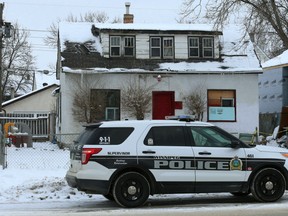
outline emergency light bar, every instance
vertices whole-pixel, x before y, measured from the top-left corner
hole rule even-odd
[[[165,116],[165,119],[168,120],[173,120],[184,121],[188,122],[193,121],[195,121],[195,116],[193,115],[178,115],[176,116]]]

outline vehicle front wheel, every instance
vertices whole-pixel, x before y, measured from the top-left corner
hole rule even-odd
[[[140,206],[144,204],[147,200],[150,194],[150,185],[147,179],[142,174],[135,172],[128,172],[123,174],[117,178],[114,184],[113,191],[113,195],[116,202],[120,205],[124,207],[128,207],[130,208]]]
[[[282,173],[278,170],[273,168],[266,168],[264,169],[259,171],[255,176],[252,182],[251,189],[251,191],[253,195],[257,200],[267,202],[271,202],[276,201],[282,197],[285,191],[286,187],[286,183],[285,178]]]

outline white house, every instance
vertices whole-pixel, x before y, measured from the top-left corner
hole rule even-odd
[[[60,118],[58,124],[59,131],[63,133],[72,133],[79,132],[84,122],[79,122],[79,107],[80,91],[89,88],[90,105],[82,103],[82,107],[89,106],[90,121],[126,119],[134,118],[123,108],[124,89],[133,82],[136,86],[145,86],[151,97],[150,109],[145,113],[145,119],[162,119],[166,116],[190,113],[183,99],[192,92],[199,92],[204,93],[205,110],[203,117],[203,121],[211,122],[233,133],[253,133],[258,126],[259,118],[258,87],[258,76],[262,71],[250,40],[242,40],[238,28],[228,27],[222,31],[214,31],[212,26],[206,25],[180,24],[172,25],[140,24],[129,23],[123,24],[59,23],[58,62],[57,75],[60,80],[61,87],[59,100],[61,104]],[[100,103],[99,95],[105,98]]]

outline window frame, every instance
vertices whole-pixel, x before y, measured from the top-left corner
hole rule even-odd
[[[110,44],[109,42],[110,46],[110,56],[113,57],[120,57],[121,55],[121,37],[119,36],[110,36]],[[112,49],[114,48],[118,48],[119,50],[119,55],[112,55]],[[114,41],[113,38],[116,38],[114,39],[118,38],[119,40],[119,45],[115,45],[111,43]]]
[[[150,44],[150,49],[149,47],[150,53],[150,59],[174,59],[175,53],[175,41],[173,36],[150,36],[150,40],[149,38]],[[153,39],[158,39],[159,41],[159,46],[154,45],[152,44]],[[171,51],[171,55],[166,55],[165,49],[170,49]],[[155,49],[159,50],[159,55],[153,55],[153,50],[157,50]],[[166,46],[165,43],[165,41],[171,41],[171,42],[170,46]]]
[[[214,56],[214,38],[210,37],[203,37],[202,40],[202,54],[203,58],[213,58]],[[206,56],[205,53],[205,49],[211,49],[211,56]],[[211,40],[211,46],[205,46],[205,42],[204,41],[206,40]]]
[[[110,51],[109,56],[113,58],[126,57],[135,57],[136,53],[136,41],[135,36],[131,35],[110,35],[109,38],[109,43],[110,47],[109,49]],[[119,55],[112,55],[112,49],[115,48],[119,48]],[[113,38],[119,38],[119,45],[116,45],[112,44],[113,40]],[[126,40],[129,39],[132,41],[132,46],[126,45]],[[126,49],[132,49],[132,55],[127,54]]]
[[[235,122],[237,121],[237,117],[236,94],[236,90],[234,89],[208,89],[207,92],[207,121],[210,122]],[[232,106],[223,106],[223,101],[225,101],[226,100],[232,100]],[[214,92],[219,95],[224,95],[219,97],[217,96],[216,100],[212,97],[211,99],[211,97],[212,92]],[[227,116],[225,120],[225,115]],[[217,119],[218,117],[219,115],[219,119]]]
[[[188,58],[193,59],[201,58],[206,59],[210,59],[215,57],[214,53],[215,53],[214,41],[214,37],[212,36],[207,36],[193,35],[189,35],[187,39],[188,47]],[[191,46],[190,39],[197,39],[198,43],[198,46]],[[195,56],[191,55],[191,49],[198,49],[198,56]],[[207,46],[205,42],[207,40],[209,40],[211,44],[211,46]],[[211,54],[212,55],[205,55],[206,50],[210,50]]]
[[[200,56],[200,42],[199,37],[191,36],[189,36],[188,39],[188,50],[189,48],[188,52],[189,58],[199,58]],[[190,42],[191,39],[197,39],[197,46],[191,46],[191,42],[190,44],[191,40]],[[191,49],[197,49],[197,51],[198,55],[196,56],[192,56],[191,53]]]

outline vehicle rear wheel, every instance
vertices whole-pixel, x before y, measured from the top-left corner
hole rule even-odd
[[[147,200],[150,194],[150,185],[148,181],[142,174],[135,172],[129,172],[123,174],[117,178],[114,184],[113,191],[113,195],[116,202],[120,205],[124,207],[128,207],[130,208],[140,206],[144,204]]]
[[[255,176],[252,182],[251,189],[251,191],[253,195],[257,200],[267,202],[272,202],[277,200],[281,198],[283,195],[285,191],[286,187],[286,182],[284,177],[280,171],[276,169],[272,168],[265,168],[267,169],[260,170]]]

